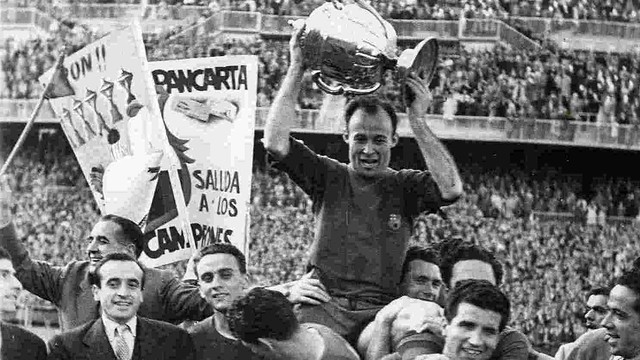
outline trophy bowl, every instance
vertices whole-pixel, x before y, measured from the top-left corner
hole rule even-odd
[[[372,6],[362,0],[355,0],[355,3],[345,5],[335,0],[326,3],[314,10],[304,22],[304,27],[300,39],[300,43],[305,66],[311,71],[313,80],[321,90],[332,95],[349,94],[362,95],[371,93],[380,88],[384,72],[389,69],[396,70],[402,79],[412,72],[416,73],[423,79],[430,82],[435,72],[438,59],[438,44],[435,38],[425,39],[414,48],[405,50],[397,57],[397,35],[390,23],[384,20]]]

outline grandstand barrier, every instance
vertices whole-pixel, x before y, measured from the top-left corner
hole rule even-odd
[[[510,17],[516,19],[527,25],[534,33],[541,35],[546,35],[569,31],[582,36],[602,36],[629,39],[640,39],[640,24],[589,20],[556,19],[546,18],[518,17]]]
[[[581,121],[538,119],[513,119],[494,117],[456,116],[448,120],[441,115],[427,115],[427,120],[430,127],[438,137],[446,139],[534,143],[609,148],[633,150],[640,151],[640,127],[631,125],[622,125],[615,123],[596,123]],[[298,132],[329,134],[342,134],[343,124],[337,121],[332,121],[322,118],[319,110],[299,110],[294,129]],[[25,122],[35,107],[37,100],[22,100],[0,99],[0,122]],[[42,123],[58,123],[49,105],[45,103],[36,121]],[[399,117],[398,134],[403,137],[413,137],[406,114],[402,113]],[[264,128],[269,107],[257,108],[255,128],[259,130]]]

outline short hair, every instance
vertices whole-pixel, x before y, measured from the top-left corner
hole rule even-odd
[[[281,341],[290,339],[299,326],[298,321],[293,310],[293,306],[284,295],[279,292],[258,287],[252,289],[245,295],[235,301],[226,313],[226,317],[231,331],[237,338],[248,343],[257,344],[259,338],[272,339]]]
[[[468,260],[477,260],[487,263],[492,267],[496,282],[496,285],[500,285],[502,279],[503,273],[502,267],[493,254],[487,249],[477,245],[471,244],[462,244],[452,249],[443,256],[440,267],[444,282],[449,286],[451,281],[453,268],[458,262]]]
[[[95,285],[100,288],[101,286],[101,280],[100,270],[104,264],[110,261],[128,261],[136,263],[141,270],[142,270],[141,289],[144,289],[145,280],[146,274],[145,267],[136,259],[126,253],[117,252],[108,254],[99,261],[94,268],[90,270],[87,276],[90,285]]]
[[[132,221],[126,218],[116,215],[112,214],[108,214],[101,217],[99,221],[110,221],[115,223],[120,226],[124,235],[135,247],[135,254],[137,259],[142,253],[144,246],[144,235],[139,225]]]
[[[596,296],[600,295],[609,296],[610,289],[606,287],[595,287],[590,290],[587,295],[587,299],[592,296]]]
[[[240,273],[242,274],[246,274],[246,258],[242,252],[238,248],[231,244],[225,243],[213,243],[215,244],[210,244],[198,250],[194,256],[193,267],[194,272],[197,276],[197,265],[202,258],[206,255],[218,254],[219,253],[225,254],[229,254],[235,257],[237,261]]]
[[[460,303],[467,303],[478,307],[482,309],[492,311],[501,315],[501,319],[498,331],[502,332],[509,321],[510,315],[510,302],[506,295],[498,289],[498,287],[485,280],[470,280],[459,281],[452,292],[449,296],[445,308],[445,316],[450,323],[457,314]]]
[[[616,285],[624,286],[632,290],[636,295],[636,299],[633,305],[633,309],[636,313],[640,314],[640,269],[636,268],[632,268],[632,269],[624,271],[623,273],[615,282]]]
[[[404,280],[405,276],[409,270],[409,265],[412,261],[417,260],[421,260],[426,262],[431,263],[439,267],[440,265],[440,257],[437,251],[433,248],[425,247],[414,245],[409,248],[406,253],[405,259],[402,267],[401,280],[400,278],[401,283]]]
[[[363,96],[357,96],[347,103],[345,110],[345,115],[346,129],[348,133],[350,120],[353,115],[358,109],[362,109],[367,114],[376,114],[381,109],[388,114],[391,120],[392,128],[392,134],[395,134],[397,129],[398,119],[396,112],[391,104],[375,95],[367,95]]]
[[[3,247],[0,246],[0,259],[7,259],[11,261],[12,260],[11,256],[7,250]]]

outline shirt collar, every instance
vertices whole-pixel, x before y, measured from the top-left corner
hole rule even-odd
[[[108,318],[103,312],[101,317],[107,334],[109,338],[113,337],[116,329],[120,324]],[[137,320],[137,316],[135,316],[126,322],[134,338],[135,338],[136,334]]]

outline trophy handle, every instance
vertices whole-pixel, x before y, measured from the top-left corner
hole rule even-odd
[[[379,89],[381,85],[380,81],[376,83],[370,87],[362,89],[356,89],[346,86],[342,85],[332,86],[327,84],[324,80],[320,71],[317,71],[312,74],[312,79],[318,86],[323,91],[332,95],[340,95],[344,93],[352,94],[357,95],[364,95],[369,94]]]

